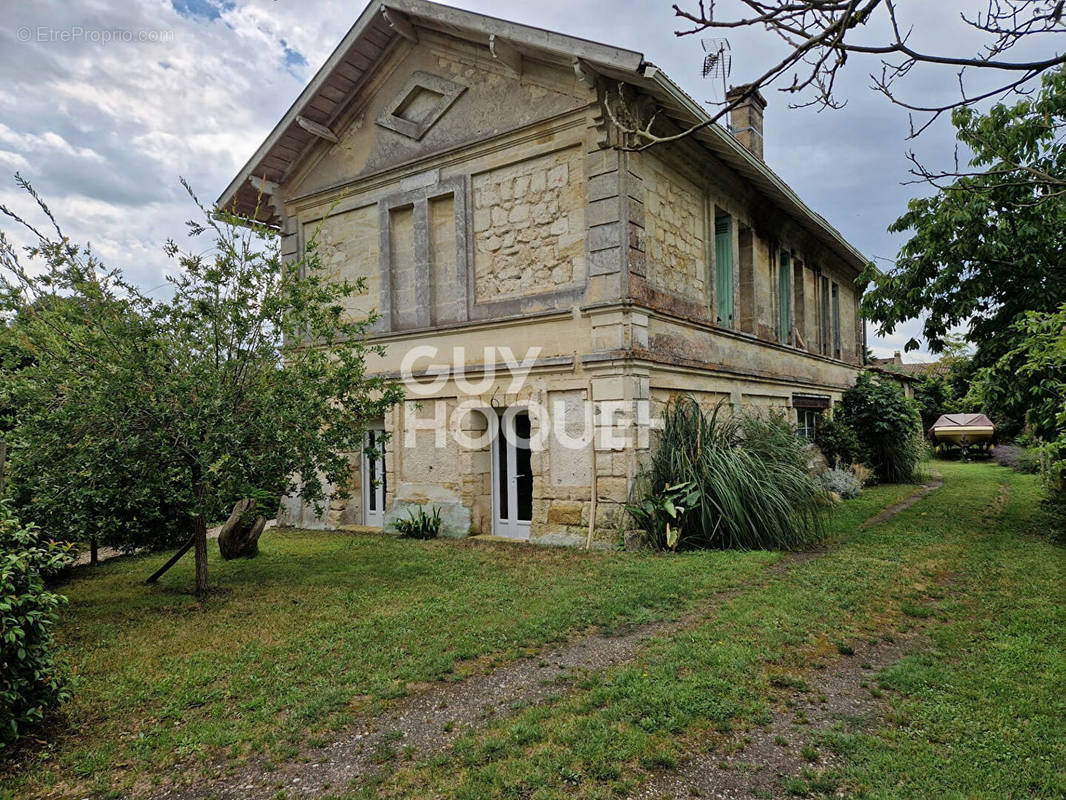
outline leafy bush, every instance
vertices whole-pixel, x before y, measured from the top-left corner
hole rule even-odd
[[[410,509],[406,519],[398,519],[393,522],[395,528],[402,538],[408,538],[426,540],[436,538],[439,534],[441,523],[441,516],[440,509],[435,507],[429,515],[420,504],[417,509]]]
[[[842,467],[833,467],[821,474],[818,479],[821,485],[826,491],[834,493],[845,499],[850,499],[860,496],[862,489],[862,483],[850,469]]]
[[[994,460],[1000,465],[1022,473],[1034,474],[1040,471],[1041,465],[1040,452],[1036,449],[1007,444],[1002,444],[994,447],[991,452]]]
[[[21,525],[13,516],[7,503],[0,502],[0,665],[0,749],[17,739],[28,727],[41,721],[48,710],[70,698],[64,667],[56,657],[52,628],[57,618],[56,611],[66,598],[47,590],[44,578],[71,563],[70,546],[44,540],[34,527]]]
[[[693,503],[698,495],[696,490],[689,481],[675,486],[667,486],[661,494],[647,495],[639,503],[627,505],[627,509],[633,519],[646,531],[650,532],[649,540],[656,549],[664,549],[675,550],[679,544],[680,532],[677,522],[687,507]]]
[[[649,465],[636,482],[638,501],[630,505],[630,515],[645,530],[650,546],[666,550],[676,530],[676,549],[713,548],[763,549],[768,548],[797,548],[821,537],[824,524],[825,493],[807,470],[806,444],[796,436],[783,416],[724,418],[721,404],[709,415],[704,414],[694,399],[687,397],[674,400],[664,412],[664,428]],[[646,505],[651,498],[669,498],[677,513],[673,516],[662,502],[665,515]]]
[[[816,430],[815,443],[821,450],[828,463],[832,466],[853,463],[863,463],[868,457],[868,453],[863,447],[855,431],[844,421],[836,417],[826,417]]]
[[[850,429],[858,443],[858,450],[847,453],[846,461],[865,463],[871,467],[879,480],[889,483],[905,483],[916,479],[919,463],[926,453],[920,415],[915,403],[907,398],[901,388],[893,382],[877,378],[868,372],[862,372],[854,386],[846,391],[834,412],[834,421]]]

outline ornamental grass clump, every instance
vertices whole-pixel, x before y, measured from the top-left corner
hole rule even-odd
[[[630,514],[645,532],[650,545],[658,549],[797,549],[819,539],[823,533],[827,494],[808,473],[805,446],[782,416],[759,417],[755,416],[727,417],[721,405],[706,415],[692,397],[677,398],[665,410],[662,434],[648,466],[637,482],[638,500],[629,507]],[[677,492],[683,486],[683,501],[673,504],[674,514],[657,514],[646,498],[660,498]]]
[[[407,538],[425,540],[436,538],[439,534],[442,522],[440,508],[434,507],[431,513],[427,513],[421,504],[416,509],[410,509],[407,518],[396,519],[393,523],[394,528],[399,534],[401,538]]]

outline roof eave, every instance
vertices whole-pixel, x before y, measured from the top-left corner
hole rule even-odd
[[[316,95],[346,55],[373,24],[381,12],[386,9],[402,13],[414,22],[444,30],[462,31],[487,40],[491,36],[503,37],[513,44],[570,60],[581,59],[597,67],[637,74],[645,61],[642,53],[446,6],[424,0],[376,0],[369,4],[325,62],[263,142],[218,198],[218,206],[226,208],[234,203],[237,193],[256,173],[256,169],[270,154],[281,138]]]
[[[704,135],[713,139],[716,145],[728,150],[733,156],[742,160],[748,168],[758,172],[780,196],[776,198],[813,224],[823,236],[843,255],[849,259],[857,270],[864,270],[869,260],[852,245],[823,217],[812,209],[771,169],[742,145],[722,126],[709,121],[713,118],[671,79],[667,74],[657,67],[649,64],[643,69],[643,75],[650,80],[674,103],[682,107],[692,116],[694,124],[707,123],[702,130]]]
[[[366,8],[312,79],[292,104],[260,146],[242,168],[219,197],[217,203],[220,208],[228,208],[233,202],[237,192],[255,174],[254,170],[269,154],[283,134],[294,122],[304,108],[313,98],[344,56],[374,20],[381,7],[380,3],[372,2]]]

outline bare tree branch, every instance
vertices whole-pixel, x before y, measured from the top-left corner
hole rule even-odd
[[[986,10],[972,17],[960,12],[961,21],[985,37],[977,52],[953,53],[947,44],[942,51],[919,48],[911,43],[914,28],[903,22],[897,0],[737,0],[749,13],[730,18],[720,15],[713,0],[701,0],[694,11],[674,5],[674,14],[692,25],[676,32],[678,36],[696,35],[711,30],[763,28],[778,36],[791,50],[778,64],[751,82],[754,90],[766,89],[790,72],[792,81],[776,88],[797,98],[792,107],[818,106],[838,109],[844,102],[835,96],[836,78],[850,55],[879,56],[881,61],[880,75],[872,74],[873,87],[893,102],[925,118],[911,124],[911,138],[917,136],[944,113],[990,98],[1025,92],[1028,85],[1046,71],[1066,65],[1066,52],[1058,50],[1030,60],[1008,58],[1006,53],[1024,40],[1050,45],[1049,34],[1066,34],[1066,0],[988,0]],[[935,107],[909,100],[900,94],[905,79],[917,65],[958,68],[959,95],[955,100]],[[993,87],[974,94],[967,93],[962,78],[967,69],[1005,76]],[[869,41],[872,30],[886,30],[881,41]],[[637,137],[652,145],[657,141],[636,131]],[[718,120],[729,110],[728,106],[715,116]],[[685,132],[685,136],[708,123]]]

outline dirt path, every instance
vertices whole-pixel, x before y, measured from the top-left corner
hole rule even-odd
[[[764,800],[790,797],[784,782],[799,777],[804,769],[820,771],[834,766],[834,754],[817,748],[818,734],[838,728],[852,734],[875,724],[884,712],[884,703],[871,692],[874,676],[909,652],[925,647],[925,636],[913,634],[855,649],[852,655],[844,656],[802,690],[792,694],[789,711],[775,711],[770,725],[748,729],[724,752],[718,749],[692,756],[675,770],[652,779],[628,797],[643,799],[709,797],[718,800]]]
[[[438,685],[400,701],[381,715],[354,725],[335,743],[307,753],[305,760],[288,763],[269,771],[256,762],[240,768],[236,773],[157,794],[158,800],[256,800],[274,797],[282,789],[291,797],[339,792],[364,782],[398,754],[424,759],[447,748],[462,732],[479,727],[489,719],[499,719],[565,691],[560,685],[564,677],[587,672],[601,672],[632,659],[640,648],[654,638],[709,618],[717,607],[752,587],[748,585],[719,593],[709,600],[710,605],[675,621],[643,625],[612,636],[594,633],[545,650],[537,655],[455,683]],[[840,682],[839,690],[830,686],[834,699],[820,711],[812,707],[810,717],[834,712],[858,700],[844,691],[859,663],[887,664],[898,658],[898,646],[883,646],[836,665],[833,679]],[[723,761],[720,757],[706,756],[707,762],[697,759],[661,780],[668,783],[659,789],[650,783],[648,798],[672,791],[673,781],[687,793],[704,783],[707,764]],[[772,746],[776,732],[767,734],[770,745],[763,743],[736,758],[738,767],[745,759],[769,764],[764,755],[773,754],[781,763],[769,773],[790,768],[800,749]],[[785,571],[831,551],[823,550],[785,554],[767,573],[767,580],[777,580]],[[939,482],[918,488],[912,495],[874,518],[882,522],[908,508],[938,486]],[[752,786],[752,772],[725,772],[740,785]],[[783,718],[770,727],[783,729],[790,723]],[[750,796],[719,794],[723,798]]]
[[[251,800],[274,797],[281,788],[293,795],[318,795],[331,788],[337,792],[375,772],[397,753],[404,752],[425,756],[444,749],[465,730],[476,727],[488,719],[505,717],[523,707],[561,693],[560,678],[576,673],[602,671],[631,659],[643,643],[674,626],[668,622],[641,626],[615,636],[593,634],[498,669],[451,684],[443,684],[403,701],[381,716],[354,727],[337,742],[311,753],[308,763],[292,763],[267,773],[255,764],[226,779],[168,792],[157,796],[171,800],[206,798]]]
[[[943,483],[942,476],[934,475],[925,483],[921,485],[910,495],[898,503],[888,507],[862,524],[859,530],[866,530],[884,523],[888,520],[914,505],[922,499],[930,492],[941,487]]]

